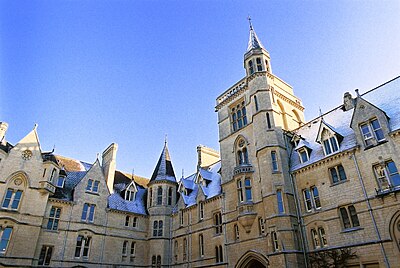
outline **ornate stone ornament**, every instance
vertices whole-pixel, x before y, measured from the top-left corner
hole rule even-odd
[[[25,160],[30,160],[32,156],[32,152],[30,150],[26,150],[22,152],[22,158]]]
[[[239,141],[239,144],[238,144],[241,149],[245,144],[245,141],[243,139]]]
[[[14,180],[14,184],[17,186],[21,185],[22,183],[22,179],[18,178]]]

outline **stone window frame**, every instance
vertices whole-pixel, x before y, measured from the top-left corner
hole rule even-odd
[[[92,243],[92,237],[79,234],[77,237],[76,242],[74,257],[77,259],[89,259],[91,243]]]
[[[202,221],[204,218],[204,204],[206,204],[202,201],[200,202],[199,203],[199,221]]]
[[[395,162],[391,159],[387,159],[389,160],[382,161],[379,163],[375,164],[372,166],[374,174],[378,184],[379,190],[384,191],[391,190],[389,189],[396,188],[396,189],[400,188],[400,178],[399,171],[397,167]],[[399,180],[397,181],[399,182],[394,181],[393,179]]]
[[[339,216],[341,221],[341,225],[344,231],[345,230],[351,230],[356,228],[360,228],[360,223],[358,217],[357,212],[354,205],[348,205],[346,206],[342,206],[338,208]]]
[[[271,230],[271,241],[273,252],[276,252],[280,250],[279,247],[279,240],[278,235],[276,231],[277,230],[273,230],[272,232]]]
[[[163,203],[162,200],[163,200],[162,196],[163,198],[163,191],[162,186],[158,186],[157,189],[157,203],[155,204],[160,205],[164,204]]]
[[[283,198],[283,193],[282,189],[278,189],[276,190],[277,202],[278,214],[284,214],[285,212],[285,208]]]
[[[222,263],[224,258],[223,255],[223,249],[221,245],[217,245],[216,247],[215,245],[216,259],[216,263]]]
[[[4,195],[4,196],[1,208],[4,209],[9,210],[18,211],[21,205],[21,203],[23,196],[23,192],[24,192],[21,188],[17,187],[18,188],[8,187]]]
[[[299,156],[300,162],[303,163],[308,162],[309,160],[309,153],[307,149],[303,147],[299,149],[298,148],[297,152]]]
[[[58,229],[60,219],[62,210],[62,207],[52,206],[50,210],[47,224],[46,229],[48,230],[57,231]],[[54,208],[54,213],[53,211]]]
[[[258,219],[259,235],[261,236],[265,235],[265,222],[263,218],[261,217],[258,218]]]
[[[367,147],[373,146],[378,143],[382,142],[386,140],[384,130],[383,132],[382,126],[379,121],[377,117],[373,117],[373,118],[359,124],[360,133],[363,141],[364,146]],[[378,127],[374,126],[374,123],[377,123]],[[382,135],[382,138],[377,137]]]
[[[316,249],[323,248],[328,246],[325,229],[321,226],[316,227],[318,228],[311,228],[310,231],[313,248]]]
[[[199,235],[199,252],[200,258],[203,258],[205,256],[204,243],[204,237],[202,233],[200,234]]]
[[[272,150],[270,154],[271,156],[271,167],[272,173],[278,173],[279,171],[278,155],[277,151],[273,150],[273,152]]]
[[[240,237],[239,227],[238,224],[234,224],[234,229],[233,227],[234,231],[234,239],[235,241],[239,241]]]
[[[238,199],[238,203],[240,204],[245,203],[249,203],[253,202],[252,183],[252,178],[250,177],[243,177],[238,179],[237,178],[236,186],[237,184]]]
[[[222,212],[220,211],[213,213],[214,226],[215,228],[215,235],[221,235],[223,230],[222,229],[222,224],[223,226],[222,219]]]
[[[339,183],[347,181],[347,176],[344,168],[342,164],[339,164],[328,168],[328,171],[331,182],[332,185],[339,184]],[[334,172],[336,173],[333,173]]]
[[[89,179],[88,180],[87,185],[85,189],[85,192],[90,193],[97,193],[95,194],[99,193],[100,180],[99,182],[99,180]]]
[[[153,223],[153,237],[162,237],[163,235],[163,220],[154,220]]]
[[[325,127],[322,131],[321,136],[321,141],[325,157],[326,156],[331,155],[339,151],[340,150],[340,146],[338,138],[337,139],[337,134],[326,128]]]
[[[0,256],[4,256],[7,252],[8,247],[12,236],[13,228],[12,226],[6,225],[4,226],[0,226],[0,245],[2,245],[0,250]],[[4,243],[5,245],[4,247],[3,245]]]
[[[38,266],[49,266],[51,261],[52,253],[54,249],[54,246],[50,245],[42,245],[42,247],[39,256],[38,262]]]
[[[83,222],[92,223],[94,222],[96,206],[95,204],[85,203],[84,203],[82,211],[81,220]]]
[[[306,212],[310,212],[314,210],[319,210],[321,207],[320,194],[317,186],[313,185],[313,186],[303,189],[303,199]],[[315,191],[316,189],[316,193]]]
[[[241,100],[237,102],[233,105],[230,108],[230,116],[232,132],[235,132],[243,128],[248,125],[247,116],[247,112],[245,103],[244,99],[241,99]]]

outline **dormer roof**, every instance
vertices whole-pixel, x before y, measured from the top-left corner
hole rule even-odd
[[[344,138],[343,137],[334,127],[329,124],[322,118],[321,119],[321,120],[317,135],[316,142],[320,143],[321,144],[323,139],[322,135],[325,129],[337,136],[337,137],[340,141]]]

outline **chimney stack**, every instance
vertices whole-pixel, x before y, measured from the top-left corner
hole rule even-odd
[[[354,101],[351,94],[348,92],[346,92],[345,94],[344,92],[343,103],[344,101],[343,106],[343,110],[346,111],[347,111],[354,108]]]
[[[118,147],[117,143],[112,143],[102,154],[102,166],[103,172],[105,176],[107,185],[109,189],[110,193],[113,193],[114,178],[116,169],[116,155]]]
[[[5,135],[8,128],[8,124],[5,122],[0,122],[0,142],[2,145],[6,145],[6,142]]]
[[[198,169],[201,168],[209,166],[215,163],[220,160],[220,153],[215,150],[205,146],[201,145],[199,145],[198,147],[197,145],[198,161]]]

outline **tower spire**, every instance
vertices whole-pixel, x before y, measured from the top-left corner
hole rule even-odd
[[[248,45],[247,52],[248,52],[254,49],[265,49],[263,45],[257,36],[252,24],[250,15],[248,18],[247,18],[249,22],[250,29],[250,33]]]

